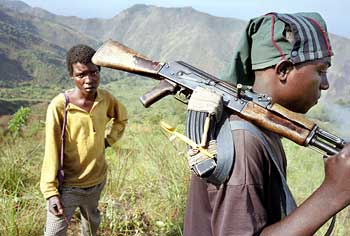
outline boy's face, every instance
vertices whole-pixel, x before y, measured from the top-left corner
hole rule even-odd
[[[317,102],[321,95],[321,90],[327,90],[329,87],[327,76],[327,70],[331,63],[330,57],[318,60],[302,63],[294,66],[288,75],[284,90],[283,99],[284,101],[282,102],[285,107],[293,111],[301,113],[305,113],[312,107],[317,104]]]
[[[80,91],[82,94],[87,95],[94,95],[96,92],[99,85],[100,79],[99,71],[98,67],[94,64],[93,63],[83,64],[78,62],[72,65],[73,70],[72,77],[74,80],[76,86]]]

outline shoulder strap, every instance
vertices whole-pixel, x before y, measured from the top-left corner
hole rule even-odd
[[[271,148],[266,139],[262,134],[262,131],[252,124],[246,121],[230,121],[231,129],[234,130],[244,129],[250,132],[259,138],[260,138],[269,154],[269,155],[277,170],[280,175],[282,186],[283,193],[282,200],[282,207],[284,211],[285,215],[287,215],[291,213],[297,206],[295,201],[289,188],[285,177],[278,163],[277,158],[274,151]],[[326,233],[325,232],[325,236],[331,236],[331,234],[334,228],[336,220],[336,216],[335,214],[332,218],[331,222]]]
[[[286,216],[289,214],[296,208],[296,204],[291,192],[287,184],[284,174],[281,169],[278,163],[278,161],[275,153],[271,148],[268,142],[259,129],[252,124],[248,122],[244,121],[230,121],[231,127],[232,130],[236,130],[243,129],[248,131],[259,138],[263,143],[265,147],[269,154],[269,156],[277,170],[280,176],[282,187],[283,192],[282,193],[282,207]]]
[[[65,93],[64,92],[65,99],[64,114],[61,134],[61,144],[59,169],[57,174],[58,182],[58,189],[60,190],[62,187],[64,176],[63,164],[64,160],[64,150],[66,134],[67,113],[67,107],[69,103],[69,98],[67,94]]]

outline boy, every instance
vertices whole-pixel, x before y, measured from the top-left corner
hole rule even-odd
[[[80,209],[82,225],[81,229],[84,236],[95,235],[100,222],[100,216],[98,208],[98,203],[101,192],[106,182],[107,166],[104,155],[105,148],[115,143],[123,134],[127,121],[127,115],[125,107],[107,91],[98,88],[100,80],[100,68],[92,63],[91,59],[95,52],[91,47],[84,45],[76,45],[69,50],[66,58],[69,75],[75,84],[75,88],[57,96],[52,100],[47,110],[46,127],[45,154],[42,169],[40,185],[41,190],[48,203],[47,219],[44,236],[65,235],[72,216],[76,208]],[[60,157],[62,128],[64,126],[65,138],[63,138],[64,152],[63,158]],[[112,129],[105,135],[106,124],[112,120]],[[60,171],[61,164],[64,172],[64,176],[56,174]],[[63,182],[59,181],[57,177],[63,177]],[[68,102],[66,108],[64,102]]]
[[[325,159],[325,178],[323,183],[309,198],[290,214],[282,220],[281,205],[282,193],[280,175],[271,160],[269,152],[265,144],[260,137],[242,128],[232,131],[235,150],[235,162],[227,181],[219,186],[208,183],[196,176],[192,176],[184,224],[184,236],[234,236],[270,235],[285,236],[311,236],[331,217],[350,203],[350,146],[348,145],[338,154]],[[251,20],[248,25],[239,45],[226,80],[236,84],[251,85],[256,93],[268,95],[272,99],[272,103],[277,103],[295,112],[305,113],[316,104],[321,94],[321,90],[326,90],[329,86],[326,74],[331,62],[332,51],[326,31],[326,26],[321,16],[316,13],[284,14],[271,13]],[[275,153],[281,170],[286,174],[286,159],[279,136],[266,130],[260,129],[261,135],[267,140],[267,144]],[[232,115],[230,121],[242,121],[238,116]]]

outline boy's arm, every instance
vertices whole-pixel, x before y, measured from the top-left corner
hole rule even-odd
[[[108,114],[112,119],[112,124],[111,129],[107,132],[105,140],[105,145],[106,147],[112,145],[121,138],[125,130],[126,125],[128,120],[127,111],[124,105],[115,99],[112,99],[113,101],[109,109]]]
[[[312,236],[324,223],[350,203],[350,145],[347,145],[340,153],[325,159],[325,177],[323,182],[319,188],[303,203],[293,212],[282,220],[277,223],[264,228],[261,235],[266,236],[280,235],[289,236]]]
[[[57,174],[59,163],[59,157],[61,142],[61,128],[58,109],[57,108],[57,104],[55,102],[51,102],[47,110],[45,132],[45,151],[43,163],[42,167],[40,183],[40,188],[46,200],[47,199],[55,195],[59,195],[57,187]]]

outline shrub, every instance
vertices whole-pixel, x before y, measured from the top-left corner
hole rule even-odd
[[[28,118],[31,110],[27,107],[21,107],[13,116],[11,120],[9,121],[8,128],[15,138],[18,134],[20,134],[21,128],[27,125]]]

